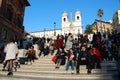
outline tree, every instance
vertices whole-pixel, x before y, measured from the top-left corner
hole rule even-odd
[[[90,34],[94,33],[91,25],[87,25],[86,28],[85,32],[86,34]]]
[[[102,20],[102,16],[103,18],[104,13],[102,9],[99,9],[97,13],[97,14],[100,19],[101,22]],[[102,21],[101,23],[101,31],[102,29]]]

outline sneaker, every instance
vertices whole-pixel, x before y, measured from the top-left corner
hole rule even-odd
[[[56,68],[59,69],[59,67]]]
[[[87,74],[91,74],[91,71],[87,71]]]
[[[6,71],[3,67],[2,71]]]
[[[68,71],[65,71],[65,73],[68,73]]]
[[[18,68],[14,67],[16,73],[17,70],[17,69]]]
[[[76,74],[79,74],[79,72],[76,72]]]
[[[71,74],[74,74],[74,71],[72,71]]]
[[[32,63],[33,62],[29,62],[27,63],[31,65]]]
[[[59,69],[59,67],[55,67],[55,69]]]
[[[76,70],[76,74],[79,74],[79,70]]]

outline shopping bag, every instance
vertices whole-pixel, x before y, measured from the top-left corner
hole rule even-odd
[[[57,56],[56,55],[52,57],[52,61],[55,63],[57,59]]]

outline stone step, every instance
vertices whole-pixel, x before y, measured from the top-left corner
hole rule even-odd
[[[35,72],[40,74],[41,73],[64,73],[65,69],[66,68],[61,68],[63,69],[59,68],[61,69],[49,68],[45,67],[47,68],[42,67],[44,68],[32,68],[28,67],[30,68],[25,67],[27,68],[21,68],[17,69],[17,71],[28,72]],[[110,73],[112,74],[117,72],[116,69],[106,69],[108,70],[104,69],[92,69],[92,73],[100,74],[104,73],[103,74],[107,73],[105,74]],[[80,73],[87,73],[87,69],[84,68],[80,68]],[[71,69],[69,69],[68,71],[70,74],[71,70]]]
[[[70,79],[73,80],[80,79],[78,80],[83,79],[101,79],[99,80],[104,79],[108,80],[106,79],[110,80],[113,76],[113,74],[108,74],[110,73],[106,74],[102,73],[103,74],[95,74],[97,73],[93,74],[89,74],[89,75],[85,73],[76,74],[66,73],[49,73],[45,72],[47,73],[41,72],[43,73],[33,72],[26,72],[20,71],[22,72],[16,71],[18,72],[14,72],[14,77],[18,77],[17,76],[24,78],[22,77],[36,78],[42,78],[55,79],[64,79],[62,80],[66,79]],[[2,75],[6,75],[6,72],[3,72]]]
[[[64,73],[65,69],[49,69],[45,70],[44,68],[42,69],[36,69],[32,70],[28,69],[18,69],[18,71],[27,72],[34,72],[47,73]],[[115,70],[97,70],[93,69],[92,72],[93,73],[100,74],[104,73],[102,74],[109,73],[113,73],[111,74],[118,72]],[[80,73],[87,73],[87,69],[82,69],[81,68]],[[71,71],[72,70],[68,70],[69,74]]]
[[[31,68],[38,69],[55,69],[55,65],[51,65],[50,67],[50,65],[46,66],[42,65],[36,66],[38,65],[34,66],[31,65],[27,66],[29,65],[24,65],[23,67],[22,65],[20,69],[33,69]],[[109,71],[116,70],[116,67],[110,67],[106,68],[108,67],[104,68],[102,66],[102,69],[91,69],[94,70],[99,70],[103,71],[101,70],[106,71],[104,70]],[[81,66],[80,69],[83,70],[81,69],[86,70],[86,66]],[[65,66],[60,66],[60,70],[64,70],[65,68]],[[1,67],[0,67],[1,70],[3,68]],[[68,68],[71,69],[71,67]],[[49,66],[49,67],[48,68],[48,66]]]
[[[38,59],[40,60],[35,60],[35,63],[45,62],[48,63],[53,63],[51,59],[40,59],[42,60]],[[100,63],[104,65],[105,64],[113,65],[114,64],[115,66],[115,62],[104,62]],[[67,63],[67,60],[66,61]]]
[[[87,70],[85,65],[82,65],[80,68],[80,74],[76,75],[78,74],[71,74],[71,69],[69,69],[68,73],[65,73],[65,65],[60,67],[60,69],[55,69],[55,65],[51,60],[52,56],[47,56],[49,57],[41,57],[37,60],[35,60],[35,62],[30,65],[31,64],[25,65],[21,65],[20,69],[19,67],[17,71],[18,72],[14,72],[14,76],[12,76],[11,80],[43,80],[41,79],[46,80],[114,80],[113,78],[114,74],[117,74],[116,67],[116,66],[115,62],[111,61],[109,61],[101,63],[102,69],[94,69],[92,70],[92,74],[87,75]],[[10,77],[6,77],[7,71],[1,71],[3,65],[1,63],[0,66],[0,80],[10,80]],[[19,79],[20,78],[22,79]]]
[[[33,63],[32,66],[49,66],[47,65],[52,66],[56,65],[57,64],[51,63],[44,63],[46,62],[42,63],[41,62],[39,63]],[[107,68],[111,67],[112,68],[116,67],[116,64],[109,64],[111,65],[107,64],[101,64],[102,69],[103,68]],[[86,65],[81,65],[84,66]],[[66,65],[66,64],[65,63],[65,65]]]
[[[35,60],[36,63],[43,62],[47,62],[45,63],[49,62],[47,63],[52,62],[53,63],[51,59],[44,58],[42,59]],[[115,64],[115,61],[108,61],[100,63],[103,64],[107,64],[105,63],[110,64]],[[67,60],[66,61],[67,63]]]
[[[106,78],[105,79],[103,78],[94,78],[96,79],[92,78],[90,79],[83,77],[85,78],[77,78],[79,79],[73,78],[71,79],[67,78],[69,79],[65,78],[64,79],[62,78],[57,78],[51,77],[53,78],[49,78],[43,77],[45,78],[41,77],[43,78],[39,77],[28,77],[24,76],[26,77],[22,76],[22,79],[21,76],[13,76],[11,77],[0,77],[0,80],[119,80],[119,79],[115,77],[117,79],[109,78],[110,79]]]

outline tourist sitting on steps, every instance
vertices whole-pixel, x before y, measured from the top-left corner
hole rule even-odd
[[[85,64],[88,70],[87,73],[90,74],[91,74],[91,62],[90,57],[91,57],[88,51],[87,51],[85,46],[82,46],[80,53],[78,54],[77,61],[76,70],[76,74],[79,74],[80,70],[79,66],[84,64],[84,66]]]

